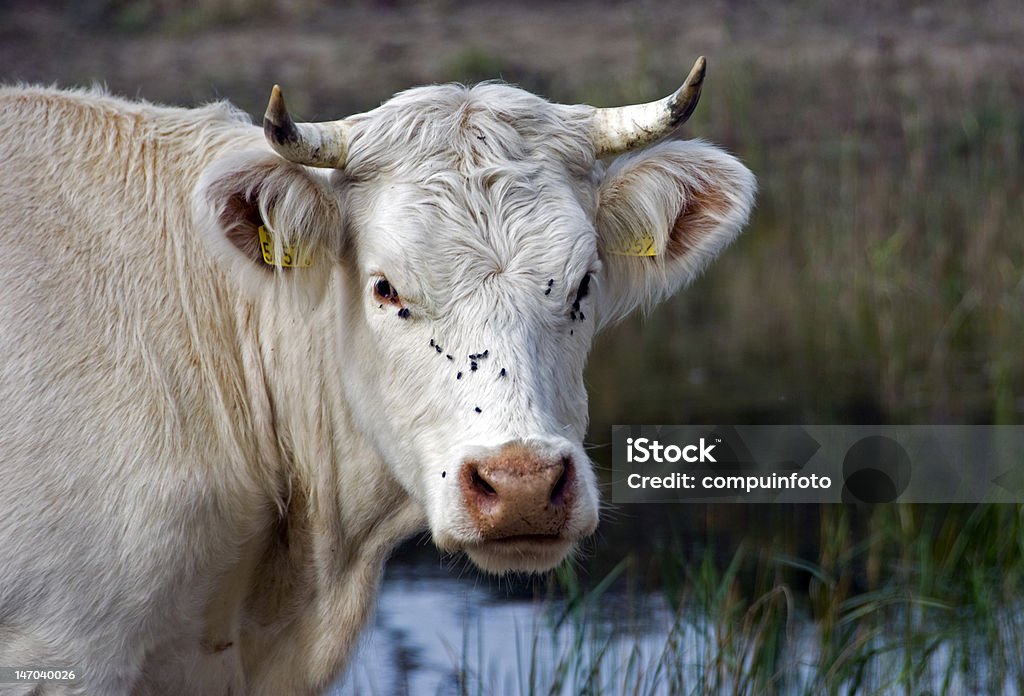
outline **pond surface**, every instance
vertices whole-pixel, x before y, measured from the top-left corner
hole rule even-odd
[[[667,696],[676,692],[662,665],[666,649],[687,657],[681,666],[686,693],[729,693],[718,687],[699,686],[714,661],[707,647],[721,638],[713,624],[697,617],[679,622],[658,595],[644,596],[645,614],[641,619],[623,619],[636,611],[623,607],[624,597],[608,596],[602,609],[594,613],[585,632],[572,620],[555,627],[565,604],[504,598],[470,579],[450,577],[413,577],[404,569],[387,577],[380,595],[376,619],[365,635],[348,671],[328,692],[329,696],[389,695],[444,696],[466,694],[554,694],[567,696],[583,693],[593,678],[594,694],[636,693]],[[992,656],[980,655],[965,674],[956,646],[940,643],[926,662],[917,684],[920,693],[967,694],[989,693],[983,685],[988,681]],[[786,671],[789,685],[778,684],[776,694],[815,694],[816,665],[821,637],[811,623],[802,621],[790,626],[794,636]],[[905,664],[898,650],[886,656],[887,644],[898,637],[898,626],[891,635],[879,635],[876,647],[883,655],[866,676],[865,693],[888,693],[886,686]],[[1018,684],[1000,679],[999,693],[1012,696],[1022,693]],[[848,682],[843,692],[862,693]],[[601,666],[591,674],[594,662]]]
[[[544,694],[554,679],[554,672],[560,660],[581,654],[584,659],[599,646],[612,656],[620,652],[623,664],[630,655],[646,664],[656,662],[672,624],[672,613],[658,595],[643,598],[643,616],[621,594],[606,596],[603,610],[595,614],[582,646],[576,643],[581,637],[571,621],[555,626],[564,615],[566,602],[509,596],[507,588],[494,579],[471,577],[409,565],[390,567],[382,587],[372,628],[366,632],[348,673],[328,693],[332,696],[352,696],[365,694],[458,695],[464,679],[468,693],[529,694],[530,668],[534,666],[536,683],[544,685]],[[574,694],[578,691],[570,679],[559,693]],[[619,664],[619,659],[611,659],[608,665]]]

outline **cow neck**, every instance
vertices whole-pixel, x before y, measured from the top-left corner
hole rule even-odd
[[[329,378],[346,367],[338,364],[334,352],[327,349],[324,328],[329,322],[322,316],[301,317],[264,306],[261,334],[261,376],[264,384],[280,480],[290,487],[298,487],[308,493],[308,514],[333,548],[340,561],[383,560],[400,540],[426,526],[422,513],[393,477],[381,457],[353,421],[350,409],[342,394],[340,379]]]

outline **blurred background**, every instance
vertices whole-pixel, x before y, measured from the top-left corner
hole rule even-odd
[[[591,454],[608,480],[610,426],[619,423],[839,424],[944,423],[1020,425],[1024,418],[1024,7],[1016,0],[973,3],[734,0],[684,3],[581,0],[545,2],[250,0],[6,0],[0,7],[0,80],[79,86],[100,84],[117,94],[185,106],[226,98],[258,119],[274,82],[281,84],[298,119],[332,119],[372,108],[398,90],[425,83],[503,79],[558,102],[610,106],[656,99],[677,88],[697,55],[706,55],[710,66],[702,98],[682,136],[708,139],[732,151],[759,176],[758,205],[747,231],[696,284],[646,317],[635,317],[598,338],[587,374],[591,397]],[[577,562],[540,581],[485,579],[457,559],[440,559],[423,538],[402,548],[389,570],[375,630],[337,693],[477,693],[487,684],[489,693],[856,693],[1021,693],[1024,689],[1021,606],[1024,536],[1017,507],[861,506],[800,507],[643,505],[609,508],[598,538]]]

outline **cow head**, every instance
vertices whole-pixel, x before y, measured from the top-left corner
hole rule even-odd
[[[424,87],[403,92],[373,111],[332,123],[294,123],[276,86],[263,125],[273,151],[241,152],[211,166],[199,186],[201,197],[219,210],[218,235],[229,242],[251,284],[286,282],[301,284],[333,307],[335,346],[347,367],[333,378],[353,408],[352,418],[408,493],[424,507],[435,542],[444,550],[464,550],[482,569],[539,571],[552,567],[597,526],[598,498],[595,477],[582,443],[588,420],[583,368],[595,332],[638,307],[660,301],[694,278],[737,234],[749,215],[755,187],[751,173],[729,154],[699,141],[655,142],[679,127],[695,106],[705,69],[701,58],[683,88],[664,101],[615,109],[557,105],[506,85]],[[282,263],[286,253],[291,261],[312,255],[313,267]]]

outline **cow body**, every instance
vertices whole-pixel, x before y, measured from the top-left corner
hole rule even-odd
[[[706,145],[670,144],[658,160],[628,159],[606,172],[589,147],[582,107],[558,107],[509,87],[415,89],[354,121],[345,165],[329,170],[286,161],[272,151],[260,130],[226,104],[188,111],[122,101],[100,93],[28,88],[0,89],[0,550],[0,665],[76,668],[79,680],[41,693],[315,694],[337,676],[371,610],[384,561],[400,539],[428,527],[443,550],[462,551],[493,572],[549,569],[597,524],[595,481],[580,444],[587,422],[581,369],[594,331],[646,299],[675,290],[733,237],[747,216],[754,185],[742,165]],[[595,228],[638,227],[637,216],[666,228],[657,241],[667,250],[684,214],[615,202],[689,156],[708,165],[690,179],[715,209],[701,235],[674,244],[686,263],[638,278],[649,258],[615,257]],[[315,259],[310,268],[284,266],[278,261],[289,247]],[[274,233],[269,244],[254,237],[260,225]]]
[[[0,665],[79,665],[83,693],[222,693],[244,673],[266,693],[294,693],[327,684],[369,611],[383,558],[397,541],[423,525],[423,515],[394,482],[364,439],[349,425],[346,404],[317,389],[321,369],[340,373],[339,354],[323,349],[309,318],[233,292],[201,237],[190,233],[190,193],[205,164],[231,149],[261,146],[262,133],[222,106],[189,112],[123,104],[99,95],[40,92],[4,95],[6,125],[0,161],[3,212],[2,347],[0,542],[7,551],[0,574]],[[304,460],[287,450],[313,450],[343,465],[298,470]],[[204,140],[181,137],[190,128],[205,129]],[[288,390],[280,382],[294,377],[304,386]],[[359,482],[342,491],[338,479]]]

